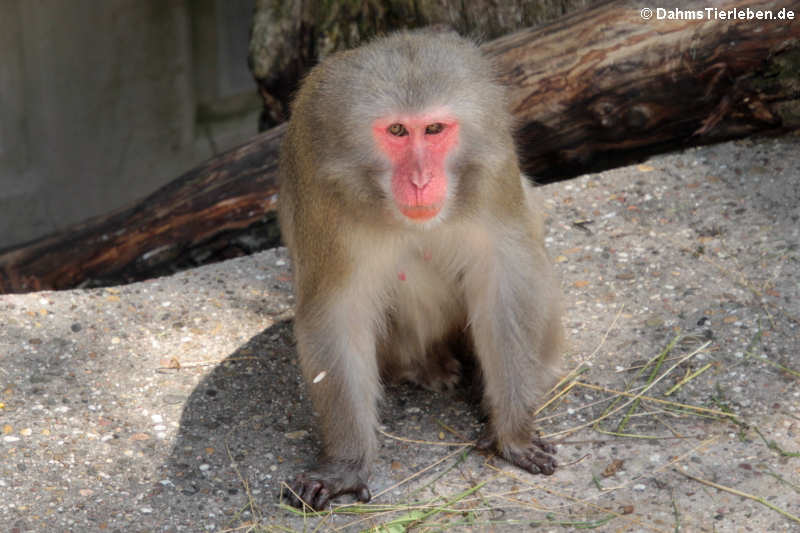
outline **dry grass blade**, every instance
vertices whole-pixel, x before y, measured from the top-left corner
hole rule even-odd
[[[625,408],[631,405],[638,400],[644,398],[651,399],[644,394],[650,390],[680,365],[704,350],[710,345],[710,342],[706,342],[688,354],[682,357],[661,375],[653,379],[637,393],[628,393],[621,391],[613,391],[604,387],[595,386],[576,380],[574,380],[567,385],[568,390],[577,385],[613,393],[622,396],[631,397],[629,400],[616,407],[607,409],[605,413],[593,420],[580,425],[547,435],[546,438],[553,438],[568,435],[586,427],[593,426],[596,428],[599,422],[610,417]],[[731,416],[719,410],[717,413],[723,416]],[[664,403],[675,403],[673,402],[661,401]],[[665,350],[659,357],[667,351]]]
[[[548,486],[533,483],[513,472],[503,470],[493,465],[488,464],[487,466],[495,471],[515,480],[519,483],[526,485],[538,491],[543,491],[556,496],[560,498],[584,505],[597,511],[610,514],[618,518],[636,525],[647,530],[665,533],[667,530],[645,523],[636,515],[624,514],[602,506],[585,499],[575,497],[561,491],[556,490]]]
[[[675,470],[688,478],[711,487],[757,502],[775,511],[789,519],[800,524],[800,517],[794,515],[769,502],[764,498],[747,493],[722,485],[697,477],[677,469]]]

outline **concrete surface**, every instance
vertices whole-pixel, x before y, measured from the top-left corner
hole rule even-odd
[[[800,276],[800,138],[788,137],[776,140],[742,141],[653,158],[644,164],[588,176],[543,188],[550,216],[548,242],[566,293],[566,323],[570,339],[565,368],[582,366],[581,383],[540,414],[542,431],[559,441],[560,468],[553,477],[531,476],[489,457],[446,444],[468,442],[479,433],[478,414],[456,393],[436,394],[404,386],[390,387],[385,398],[380,455],[371,484],[374,505],[396,505],[381,512],[301,517],[277,506],[278,485],[312,459],[319,447],[310,405],[296,366],[292,343],[289,265],[284,250],[275,250],[146,282],[114,288],[0,296],[0,529],[7,531],[303,531],[362,530],[402,517],[418,519],[414,530],[517,531],[537,526],[544,531],[784,532],[800,530],[800,524],[766,505],[800,517]],[[652,366],[636,377],[642,364],[660,353],[681,333],[658,374],[666,374],[646,396],[734,414],[740,423],[650,400],[642,401],[622,432],[633,436],[614,435],[627,407],[593,426],[615,395],[593,387],[619,391],[644,386]],[[758,502],[691,479],[684,474],[764,499]],[[427,516],[410,506],[431,501],[441,508]],[[700,370],[671,395],[666,390]],[[667,371],[709,341],[704,349]]]

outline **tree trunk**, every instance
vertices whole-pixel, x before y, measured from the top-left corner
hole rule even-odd
[[[487,43],[483,48],[497,60],[499,77],[509,86],[509,101],[519,125],[519,149],[527,172],[534,177],[573,176],[583,172],[630,161],[671,148],[740,137],[759,132],[780,132],[800,127],[800,22],[772,20],[642,20],[637,3],[613,2],[536,29],[527,30]],[[103,282],[142,279],[169,271],[175,264],[188,266],[202,262],[210,255],[225,257],[260,247],[253,239],[274,240],[277,148],[284,129],[280,126],[194,169],[130,208],[90,220],[56,234],[0,252],[0,292],[66,288]],[[787,8],[777,2],[745,3],[727,0],[718,9],[769,10],[776,14]],[[793,4],[794,16],[800,15],[798,2]],[[271,237],[260,234],[269,228]]]
[[[298,81],[310,67],[326,56],[338,50],[351,48],[378,35],[397,29],[436,25],[448,26],[463,35],[478,35],[487,40],[548,21],[593,4],[598,4],[601,0],[473,0],[367,0],[356,2],[349,0],[330,0],[323,2],[286,2],[282,0],[256,0],[250,43],[249,63],[264,103],[264,107],[259,126],[262,131],[283,121],[287,115],[290,96],[296,90]]]

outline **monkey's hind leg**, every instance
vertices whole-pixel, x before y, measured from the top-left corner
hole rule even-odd
[[[459,342],[453,335],[432,343],[427,349],[419,350],[409,347],[409,343],[403,341],[404,337],[395,333],[381,350],[381,378],[386,383],[409,382],[429,391],[438,392],[454,389],[462,379],[462,365],[461,358],[465,352],[463,346],[467,343]]]
[[[444,340],[433,344],[426,352],[426,356],[421,363],[413,368],[413,372],[407,378],[412,382],[427,390],[438,392],[454,389],[461,380],[462,376],[461,364],[454,349],[454,345]]]

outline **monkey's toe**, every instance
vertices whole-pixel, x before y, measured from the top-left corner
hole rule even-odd
[[[306,472],[298,475],[288,484],[290,488],[289,494],[283,494],[285,502],[292,506],[300,509],[309,508],[316,511],[324,509],[335,497],[345,494],[353,494],[358,501],[367,502],[371,499],[371,494],[366,484],[356,476],[348,477],[349,481],[342,477],[337,477],[325,479],[315,472]]]

